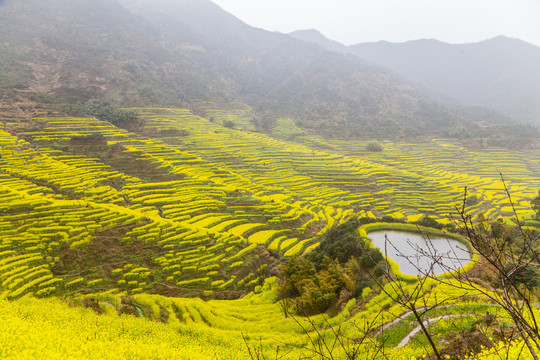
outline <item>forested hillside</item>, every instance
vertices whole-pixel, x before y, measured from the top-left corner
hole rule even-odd
[[[2,98],[9,102],[23,103],[25,107],[41,103],[73,103],[104,98],[123,106],[187,106],[200,114],[209,100],[223,107],[237,100],[252,108],[251,121],[258,130],[267,132],[280,116],[293,118],[298,126],[314,133],[336,138],[355,137],[374,137],[411,138],[427,136],[463,136],[470,133],[488,136],[493,123],[504,123],[509,121],[497,115],[480,111],[468,112],[440,105],[409,83],[383,69],[352,56],[328,51],[284,35],[253,28],[230,15],[209,1],[131,1],[120,4],[115,1],[83,3],[79,1],[56,0],[19,2],[8,0],[1,5],[0,20],[0,41],[5,44],[1,51],[0,84]],[[532,132],[525,128],[511,133],[518,135]]]

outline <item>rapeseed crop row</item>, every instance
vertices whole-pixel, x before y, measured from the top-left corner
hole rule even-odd
[[[136,133],[117,128],[105,122],[87,118],[36,118],[31,128],[14,130],[14,135],[0,129],[0,302],[1,324],[13,324],[0,340],[1,345],[16,337],[11,347],[0,346],[2,358],[36,357],[39,352],[47,359],[61,356],[85,358],[201,358],[247,359],[243,333],[249,346],[261,346],[267,351],[274,351],[279,343],[291,359],[302,357],[311,344],[307,335],[335,340],[333,329],[358,338],[358,325],[382,325],[395,319],[406,310],[386,297],[366,290],[364,298],[342,305],[336,316],[320,315],[310,318],[289,319],[277,299],[275,281],[266,279],[271,267],[271,254],[288,257],[312,251],[331,228],[353,217],[392,217],[414,223],[427,216],[444,225],[453,223],[449,216],[456,215],[455,206],[462,206],[464,186],[474,201],[466,203],[466,214],[494,219],[512,217],[512,206],[497,175],[503,171],[517,213],[529,217],[529,203],[540,184],[540,169],[534,158],[540,154],[489,148],[478,151],[469,150],[452,140],[438,139],[426,144],[383,143],[383,152],[367,152],[367,142],[325,140],[299,131],[290,119],[280,119],[273,131],[281,141],[253,131],[248,109],[220,111],[210,106],[205,119],[182,109],[137,109],[146,123]],[[74,298],[90,293],[108,315],[100,317],[84,309],[72,309],[53,299],[37,300],[32,297],[68,296]],[[440,294],[460,299],[454,288],[428,284],[426,301],[440,301]],[[388,350],[388,356],[423,356],[422,340],[416,340],[401,350]],[[125,298],[133,298],[145,319],[117,315]],[[251,292],[235,301],[174,298],[166,295],[214,298],[239,296]],[[468,293],[470,300],[463,308],[478,306],[485,300]],[[443,335],[453,324],[441,322],[436,330]],[[362,344],[363,352],[376,351],[374,345]],[[128,160],[136,169],[127,169],[118,164]],[[42,337],[35,331],[36,323],[43,322]],[[85,329],[75,333],[79,317]],[[45,321],[40,314],[50,314]]]
[[[2,138],[6,145],[2,162],[7,177],[1,184],[14,184],[5,190],[6,209],[24,208],[32,204],[56,206],[60,200],[79,201],[79,206],[108,212],[88,215],[85,219],[93,222],[75,226],[83,217],[70,221],[58,221],[53,213],[49,223],[16,228],[40,239],[41,245],[50,253],[66,242],[74,248],[87,246],[95,233],[123,224],[133,224],[122,236],[123,241],[158,242],[165,252],[151,260],[161,269],[161,280],[183,285],[194,277],[212,289],[216,283],[233,284],[230,277],[216,278],[216,270],[200,271],[211,260],[229,271],[245,263],[234,254],[241,249],[231,245],[245,242],[267,246],[289,257],[317,246],[317,240],[336,223],[341,223],[351,216],[390,216],[416,222],[424,216],[429,216],[445,224],[462,198],[462,186],[468,185],[470,194],[478,197],[478,202],[466,208],[468,214],[484,213],[489,202],[488,216],[509,216],[511,208],[499,181],[484,176],[494,160],[487,155],[491,153],[502,159],[504,169],[524,177],[514,184],[510,179],[509,187],[517,192],[514,201],[519,214],[528,214],[529,188],[538,182],[526,165],[519,165],[519,156],[489,149],[485,154],[477,154],[445,140],[437,140],[425,146],[386,143],[382,154],[358,152],[353,143],[325,142],[331,149],[315,150],[305,145],[275,140],[260,134],[226,128],[196,116],[185,110],[139,109],[146,120],[146,128],[156,130],[156,139],[145,139],[95,119],[57,118],[40,119],[41,130],[23,133],[42,147],[35,150],[27,143],[5,133]],[[115,170],[100,160],[48,148],[71,141],[75,137],[88,137],[99,133],[105,138],[108,146],[120,145],[125,153],[148,160],[169,173],[184,176],[183,181],[147,182]],[[195,249],[188,259],[178,254],[186,249]],[[121,188],[106,185],[118,179],[123,181]],[[44,257],[54,266],[54,253]],[[471,167],[472,161],[480,164],[481,172]],[[136,284],[126,281],[127,291]],[[183,145],[174,145],[173,139],[179,139]],[[465,165],[458,168],[456,158]],[[66,212],[60,205],[57,214]],[[102,276],[82,282],[99,280]],[[38,229],[46,228],[49,235]],[[33,196],[25,196],[29,189]],[[453,162],[448,167],[444,161]]]

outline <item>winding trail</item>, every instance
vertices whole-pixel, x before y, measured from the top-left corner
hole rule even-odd
[[[441,320],[451,318],[460,317],[465,315],[444,315],[446,316],[441,316],[433,319],[429,318],[423,321],[423,326],[428,327],[436,323]],[[396,347],[400,348],[408,344],[411,338],[419,332],[421,331],[421,326],[419,325],[414,329],[410,332],[410,333],[406,335]]]

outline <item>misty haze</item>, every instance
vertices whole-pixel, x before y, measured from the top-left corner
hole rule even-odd
[[[443,7],[414,0],[404,8],[401,2],[276,2],[245,3],[229,0],[0,0],[0,328],[0,359],[537,359],[540,355],[539,315],[540,291],[540,49],[534,36],[536,3],[528,1],[465,4],[460,0]],[[463,43],[446,41],[469,34]],[[432,39],[434,33],[446,34],[444,39]],[[468,23],[480,13],[485,18]]]

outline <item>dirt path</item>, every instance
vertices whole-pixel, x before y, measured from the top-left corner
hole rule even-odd
[[[463,315],[444,315],[446,316],[441,316],[433,319],[429,318],[423,321],[423,325],[426,327],[433,325],[439,321],[445,319],[458,317],[465,316]],[[411,338],[419,332],[421,331],[421,326],[419,325],[414,329],[410,332],[410,333],[406,335],[396,347],[400,348],[408,344]]]

